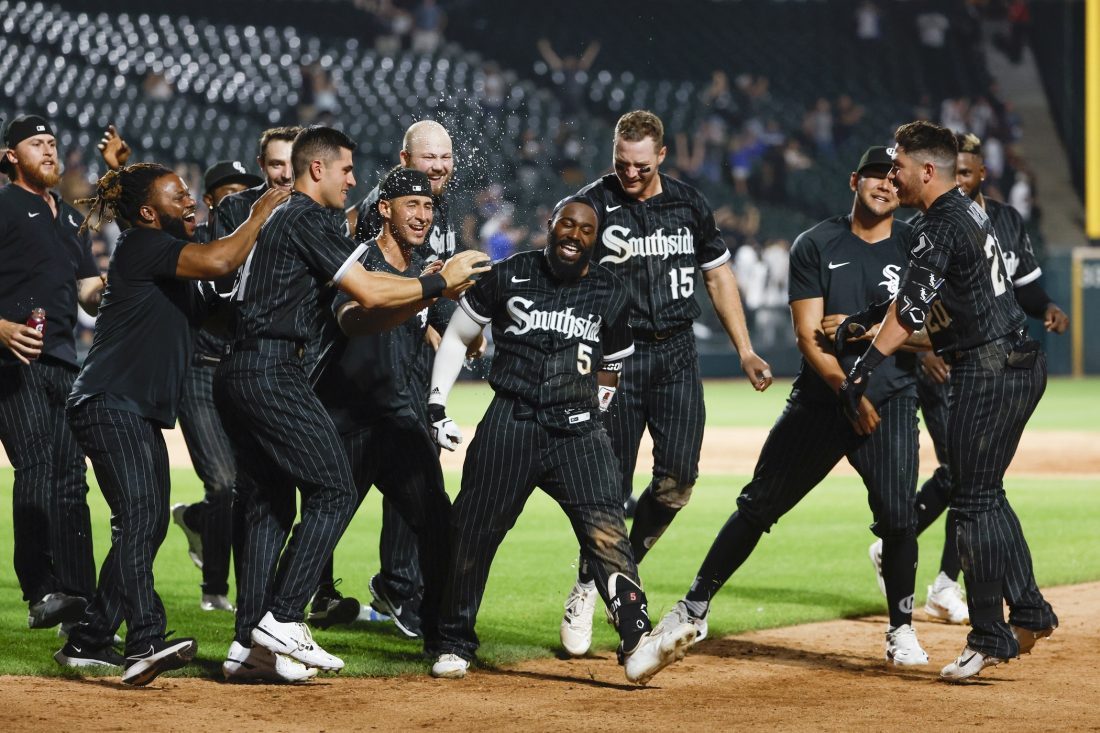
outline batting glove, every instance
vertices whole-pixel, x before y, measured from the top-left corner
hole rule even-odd
[[[443,405],[429,403],[428,408],[428,414],[430,425],[430,431],[433,441],[441,448],[452,451],[462,442],[462,435],[460,430],[453,420],[447,416]]]
[[[860,401],[869,386],[870,378],[874,370],[886,357],[872,345],[868,348],[867,352],[858,358],[839,388],[838,395],[846,417],[851,421],[858,421]]]

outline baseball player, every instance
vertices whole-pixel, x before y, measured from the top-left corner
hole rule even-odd
[[[73,332],[78,305],[94,315],[104,286],[86,235],[79,231],[82,216],[52,191],[60,181],[61,166],[56,140],[48,121],[38,115],[23,115],[9,120],[3,138],[9,149],[0,155],[0,168],[12,181],[0,189],[0,350],[0,438],[14,469],[12,495],[15,572],[28,607],[29,628],[48,628],[78,620],[96,587],[84,457],[64,420],[64,404],[78,370]],[[45,310],[44,332],[26,324],[36,307]]]
[[[136,164],[108,173],[99,180],[88,223],[93,227],[116,218],[124,228],[113,253],[92,346],[68,399],[67,418],[77,440],[89,458],[112,514],[112,546],[103,564],[96,594],[55,659],[65,666],[124,666],[122,683],[145,686],[163,672],[183,666],[194,657],[198,644],[191,638],[166,639],[164,609],[154,587],[152,564],[168,528],[170,479],[167,451],[161,431],[175,425],[184,375],[192,353],[192,329],[200,325],[207,312],[207,299],[193,281],[225,276],[242,263],[255,242],[261,225],[275,206],[288,197],[286,192],[272,191],[258,200],[245,224],[230,236],[205,245],[190,242],[195,226],[195,202],[185,184],[173,171],[155,164]],[[127,630],[124,662],[111,648],[115,632],[125,619]]]
[[[433,369],[428,409],[434,437],[441,447],[453,450],[462,436],[445,411],[446,400],[460,370],[465,353],[485,325],[492,324],[496,353],[489,379],[495,395],[479,425],[465,459],[461,489],[452,511],[450,572],[440,617],[441,641],[431,675],[446,678],[463,678],[479,644],[474,628],[493,556],[535,486],[541,487],[564,508],[584,552],[590,557],[598,589],[611,611],[620,639],[619,656],[628,680],[642,684],[682,655],[696,633],[689,623],[652,630],[626,534],[618,469],[600,414],[613,397],[622,360],[633,352],[627,293],[620,279],[591,259],[599,225],[598,213],[584,197],[569,197],[556,206],[548,226],[548,245],[544,250],[519,253],[500,262],[464,296],[442,340]]]
[[[1014,297],[996,231],[983,208],[956,188],[957,141],[950,130],[922,120],[898,127],[891,180],[895,182],[901,204],[918,208],[924,214],[915,227],[909,262],[897,295],[871,345],[851,369],[840,391],[842,403],[849,412],[872,383],[872,374],[916,329],[926,330],[937,353],[946,357],[951,366],[952,395],[947,415],[947,461],[951,475],[950,511],[955,521],[960,562],[965,579],[971,629],[963,652],[940,672],[943,679],[956,682],[977,675],[982,669],[1030,651],[1038,639],[1051,635],[1058,620],[1035,583],[1030,553],[1018,520],[1003,491],[1003,478],[1028,420],[1046,387],[1046,360],[1037,343],[1024,335],[1025,315]],[[1007,599],[1010,609],[1009,623],[1005,623],[1003,605]]]
[[[961,190],[984,209],[990,218],[1004,257],[1006,276],[1013,284],[1013,294],[1025,313],[1044,322],[1046,330],[1060,334],[1068,328],[1069,318],[1054,302],[1038,282],[1041,272],[1021,216],[1012,207],[984,196],[981,189],[985,172],[980,138],[970,133],[955,135],[959,146],[956,171],[956,182]],[[947,509],[950,492],[950,471],[947,463],[946,430],[950,384],[950,367],[941,356],[930,351],[921,353],[918,387],[918,400],[940,464],[929,480],[922,485],[916,496],[918,536]],[[955,521],[947,522],[939,573],[928,590],[924,612],[949,623],[968,623],[969,614],[962,588],[957,581],[960,571]],[[882,542],[876,541],[869,550],[877,573]]]
[[[658,171],[666,153],[661,120],[651,112],[640,110],[622,115],[615,128],[612,172],[579,191],[599,212],[601,226],[593,260],[617,273],[625,282],[630,300],[630,322],[637,351],[623,371],[619,398],[610,412],[609,432],[621,470],[623,502],[630,498],[641,437],[647,428],[654,442],[652,480],[637,502],[630,537],[634,560],[639,563],[689,499],[697,477],[706,410],[692,325],[701,312],[695,293],[700,274],[718,316],[739,354],[743,370],[759,392],[767,388],[773,379],[767,363],[753,352],[728,251],[717,228],[711,208],[699,191]],[[559,633],[564,647],[572,655],[584,655],[590,646],[592,618],[597,597],[588,563],[581,557],[578,579],[567,599]]]
[[[373,484],[378,486],[411,533],[420,550],[412,555],[425,569],[415,575],[426,579],[424,601],[417,608],[417,633],[422,631],[428,648],[438,647],[438,609],[447,566],[450,501],[446,494],[437,448],[421,415],[426,398],[415,381],[415,366],[428,324],[427,310],[386,313],[381,322],[344,294],[339,295],[331,308],[337,319],[328,324],[333,332],[311,381],[345,442],[360,502]],[[417,278],[425,268],[417,250],[424,246],[432,227],[434,197],[428,175],[417,170],[398,167],[388,173],[380,184],[378,206],[384,223],[380,235],[366,244],[360,260],[367,270]],[[398,629],[409,618],[397,614]],[[394,326],[378,334],[378,328]]]
[[[752,478],[737,498],[737,509],[718,534],[685,597],[665,617],[695,624],[699,639],[707,634],[707,617],[714,595],[749,556],[764,533],[824,479],[843,457],[863,478],[873,516],[872,531],[883,540],[883,573],[889,605],[889,622],[885,637],[885,659],[896,666],[924,665],[929,661],[911,625],[917,552],[913,495],[916,486],[918,451],[914,354],[899,354],[880,367],[881,377],[847,418],[837,410],[837,391],[866,342],[835,338],[839,328],[851,313],[863,312],[868,304],[887,303],[897,292],[911,233],[909,225],[893,218],[899,200],[888,178],[892,163],[885,147],[869,147],[849,181],[855,196],[850,214],[826,220],[799,235],[791,248],[789,298],[797,343],[804,360],[787,404],[765,441]],[[927,347],[920,336],[910,341],[910,348]]]
[[[262,230],[255,254],[243,269],[234,296],[239,302],[231,354],[217,367],[214,390],[238,463],[237,489],[244,509],[246,530],[240,544],[236,635],[222,669],[228,678],[247,678],[253,668],[266,666],[273,680],[297,681],[280,675],[279,667],[263,660],[282,654],[315,669],[340,670],[344,661],[317,646],[303,621],[305,606],[317,585],[321,571],[355,510],[357,496],[352,471],[338,431],[309,384],[303,358],[325,317],[321,291],[330,282],[369,309],[420,305],[443,294],[457,298],[471,274],[488,271],[479,252],[455,257],[438,272],[415,279],[364,270],[355,244],[340,230],[333,212],[342,212],[348,190],[355,185],[352,156],[356,143],[334,128],[315,126],[301,131],[292,144],[294,192]],[[295,488],[302,490],[301,521],[290,544],[286,544],[296,514]]]

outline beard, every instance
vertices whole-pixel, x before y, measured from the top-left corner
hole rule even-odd
[[[552,274],[558,279],[565,282],[575,282],[581,278],[591,259],[592,249],[585,250],[581,249],[580,257],[574,262],[567,262],[558,255],[557,246],[563,240],[559,239],[550,242],[543,251],[544,255]]]
[[[180,240],[190,241],[190,235],[187,234],[185,223],[182,217],[173,217],[162,214],[160,216],[161,230]]]
[[[22,176],[28,184],[35,188],[54,188],[60,181],[61,176],[57,171],[56,166],[53,173],[46,173],[40,165],[34,168],[21,169],[20,172]]]

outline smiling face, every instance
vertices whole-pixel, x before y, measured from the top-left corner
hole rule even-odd
[[[643,200],[656,194],[659,186],[658,169],[665,157],[666,151],[665,147],[658,147],[654,139],[646,137],[636,141],[628,141],[616,136],[614,142],[613,161],[614,171],[625,193],[632,198]]]
[[[960,152],[957,157],[956,170],[956,183],[963,193],[972,199],[977,199],[981,191],[981,186],[986,174],[986,170],[981,156],[971,153],[964,153]]]
[[[16,177],[36,190],[46,189],[56,186],[60,180],[60,165],[55,137],[50,134],[38,134],[22,140],[6,153],[9,162],[14,165]]]
[[[261,155],[257,160],[270,187],[289,191],[293,185],[294,175],[291,161],[292,141],[273,139],[268,141]]]
[[[884,167],[866,167],[858,174],[853,174],[851,184],[852,190],[856,192],[857,205],[879,218],[891,215],[899,206],[899,199],[893,183],[889,180],[890,168]]]
[[[418,170],[426,174],[430,180],[433,195],[440,196],[453,175],[454,162],[452,141],[449,135],[440,125],[425,126],[409,138],[407,148],[401,151],[400,157],[404,167]]]
[[[430,231],[433,219],[433,201],[430,196],[410,195],[379,201],[379,210],[392,237],[403,249],[422,245]]]
[[[548,245],[545,250],[547,260],[554,274],[562,280],[573,281],[587,274],[594,244],[596,240],[599,223],[596,213],[589,205],[579,202],[570,202],[563,207],[549,223]]]
[[[151,187],[148,203],[138,211],[146,224],[155,228],[159,228],[177,238],[187,240],[192,240],[196,226],[196,202],[184,181],[175,172],[158,177]]]
[[[344,208],[349,190],[354,187],[356,182],[353,171],[353,161],[351,149],[340,147],[338,155],[328,160],[315,161],[313,165],[319,165],[319,197],[318,202],[329,208]]]
[[[921,162],[907,153],[900,145],[895,147],[894,164],[887,178],[893,183],[897,190],[897,195],[900,205],[910,207],[919,207],[924,185],[926,181],[924,166]]]

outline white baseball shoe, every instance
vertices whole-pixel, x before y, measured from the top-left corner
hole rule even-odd
[[[458,655],[452,654],[441,654],[433,665],[430,675],[436,678],[451,679],[461,679],[465,677],[469,666],[469,662]]]
[[[696,635],[691,645],[692,647],[706,638],[708,634],[708,624],[707,617],[697,618],[692,616],[685,603],[682,600],[677,602],[674,606],[662,619],[661,623],[664,624],[667,618],[670,623],[685,623],[690,624],[696,629]]]
[[[1038,630],[1032,630],[1017,626],[1010,626],[1011,630],[1019,645],[1019,655],[1027,654],[1031,652],[1038,640],[1050,637],[1058,626],[1054,626]]]
[[[943,668],[940,673],[940,679],[952,682],[959,682],[977,675],[985,668],[998,665],[1006,660],[981,653],[973,650],[965,646],[964,649],[957,659]]]
[[[878,539],[870,545],[868,552],[870,560],[874,568],[879,589],[883,596],[886,597],[886,590],[884,578],[882,572],[882,553],[883,543],[881,539]]]
[[[343,660],[327,652],[315,643],[307,626],[301,622],[278,622],[268,611],[251,633],[251,638],[254,644],[258,644],[277,654],[284,654],[300,662],[306,666],[326,671],[340,671],[344,666]]]
[[[574,585],[565,603],[565,610],[560,627],[560,639],[567,653],[575,657],[584,656],[591,647],[594,612],[599,596],[593,581],[584,585],[578,580]]]
[[[957,582],[952,580],[941,571],[932,585],[928,586],[928,594],[924,610],[931,617],[942,620],[951,624],[969,624],[969,610],[962,587]]]
[[[223,676],[228,681],[234,682],[241,681],[281,682],[292,683],[304,682],[316,676],[317,670],[306,666],[300,662],[282,654],[277,654],[262,646],[258,645],[248,648],[237,642],[233,641],[227,653],[227,657],[222,665]]]
[[[203,593],[201,598],[200,605],[201,610],[206,611],[211,611],[218,610],[230,612],[235,612],[235,608],[225,595],[219,594],[207,594]]]
[[[890,629],[886,632],[885,655],[886,660],[897,666],[918,666],[927,664],[929,660],[928,656],[918,642],[915,630],[910,624],[906,624]]]
[[[623,663],[627,680],[642,685],[646,684],[660,671],[676,661],[683,659],[687,650],[694,643],[697,631],[691,622],[683,622],[673,608],[655,628],[643,635],[632,651],[623,653]]]

